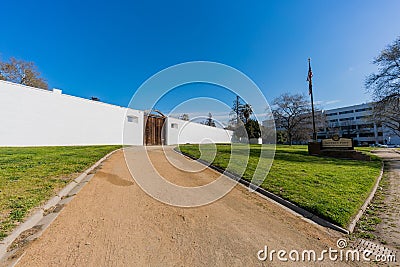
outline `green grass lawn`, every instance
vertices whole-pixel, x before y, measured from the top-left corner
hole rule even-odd
[[[305,209],[342,227],[346,227],[362,205],[369,194],[381,169],[381,161],[374,156],[370,162],[310,156],[307,152],[307,146],[291,146],[277,145],[275,157],[270,171],[261,187],[290,201]],[[251,145],[250,156],[243,178],[250,181],[258,163],[261,147],[260,145]],[[201,145],[201,155],[198,145],[180,145],[179,149],[196,157],[211,161],[211,152],[207,154],[207,150],[212,150],[212,146]],[[227,169],[231,151],[231,145],[217,145],[217,155],[212,164]],[[245,161],[236,160],[228,169],[235,172],[238,165]],[[269,160],[261,158],[261,164],[267,166]],[[262,149],[272,149],[267,146]]]
[[[372,151],[380,149],[377,147],[355,147],[355,150],[363,152],[367,152],[367,153]]]
[[[81,172],[93,164],[108,153],[120,147],[121,146],[80,146],[76,147],[26,147],[20,148],[0,147],[0,240],[4,238],[19,222],[23,221],[30,210],[42,204],[73,179]]]

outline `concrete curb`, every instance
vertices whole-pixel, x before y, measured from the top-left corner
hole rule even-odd
[[[372,190],[357,214],[349,225],[348,229],[350,233],[353,233],[355,227],[357,223],[360,219],[370,203],[374,196],[376,192],[380,182],[383,176],[384,170],[384,162],[382,159],[382,165],[379,177],[378,177]]]
[[[47,201],[42,207],[31,215],[20,225],[11,232],[5,239],[0,242],[0,266],[14,251],[7,252],[8,247],[19,237],[21,233],[34,227],[35,226],[41,226],[39,233],[34,234],[32,237],[37,238],[50,224],[58,215],[63,205],[70,201],[76,194],[90,179],[94,175],[90,173],[97,168],[101,163],[117,151],[122,150],[122,147],[109,153],[99,160],[93,165],[80,174],[78,177],[73,180],[66,186],[58,192],[56,196]]]
[[[174,149],[174,151],[182,155],[190,158],[197,161],[202,164],[206,165],[206,166],[219,172],[238,182],[251,190],[255,191],[263,196],[276,202],[298,214],[305,218],[310,220],[317,224],[334,230],[346,234],[350,234],[349,230],[345,229],[330,222],[290,202],[260,187],[256,186],[245,180],[241,177],[233,173],[216,166],[212,165],[208,162],[196,158],[186,153]]]

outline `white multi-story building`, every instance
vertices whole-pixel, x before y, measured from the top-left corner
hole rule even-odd
[[[371,102],[362,104],[350,106],[327,110],[324,111],[326,118],[328,127],[323,131],[318,132],[318,139],[330,138],[334,134],[338,134],[343,137],[352,138],[356,144],[400,144],[400,138],[394,134],[387,128],[383,125],[374,121],[372,117],[373,106]]]

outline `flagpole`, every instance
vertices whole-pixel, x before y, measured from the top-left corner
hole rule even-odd
[[[237,94],[236,99],[236,113],[237,119],[236,117],[237,121],[237,128],[239,125],[239,97]]]
[[[312,81],[312,74],[310,60],[312,59],[308,58],[309,68],[308,76],[309,88],[309,93],[311,97],[312,116],[313,132],[313,139],[316,143],[317,139],[317,136],[315,124],[315,118],[314,107],[313,98]]]

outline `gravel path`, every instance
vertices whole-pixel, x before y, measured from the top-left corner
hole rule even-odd
[[[384,190],[385,195],[383,207],[379,210],[378,217],[382,219],[382,222],[378,224],[374,233],[378,237],[386,242],[388,246],[398,250],[400,249],[400,178],[400,154],[395,152],[393,149],[386,149],[374,151],[376,155],[384,159],[386,168],[385,169],[388,186]]]
[[[313,249],[319,252],[329,247],[336,248],[336,240],[343,235],[308,222],[277,204],[259,196],[238,185],[224,197],[214,203],[196,208],[178,208],[161,203],[144,193],[131,177],[125,164],[123,152],[119,151],[110,157],[97,172],[93,178],[65,208],[45,232],[28,246],[17,266],[200,266],[313,266],[312,263],[283,263],[275,259],[271,262],[260,262],[257,258],[257,252],[267,245],[270,250],[275,249],[295,250]],[[158,148],[149,148],[149,154],[157,170],[169,180],[184,185],[199,185],[213,180],[221,174],[207,168],[202,171],[189,174],[176,169],[165,159],[163,151]],[[200,164],[168,150],[169,156],[181,164],[198,168]],[[316,262],[314,266],[346,266],[343,262]],[[137,168],[141,168],[140,156],[136,158]]]

